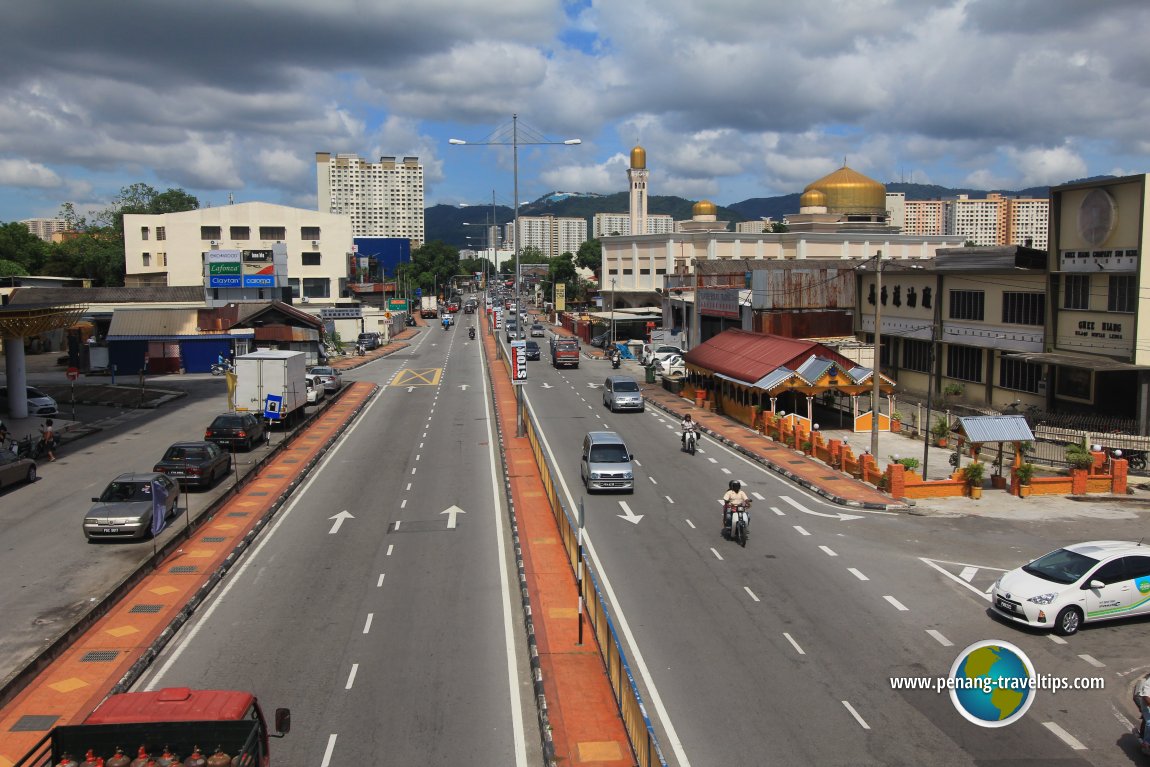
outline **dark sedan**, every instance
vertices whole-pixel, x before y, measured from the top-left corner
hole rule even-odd
[[[185,485],[205,488],[213,485],[221,478],[227,475],[231,468],[231,455],[214,442],[200,441],[193,442],[179,442],[170,446],[160,460],[153,468],[154,472],[163,473]]]
[[[541,351],[538,343],[532,340],[526,341],[525,354],[527,360],[539,360],[540,358]]]
[[[245,450],[250,450],[257,444],[265,439],[266,427],[262,419],[251,413],[225,413],[216,417],[205,431],[204,440],[209,441],[226,448],[233,448],[242,446]]]

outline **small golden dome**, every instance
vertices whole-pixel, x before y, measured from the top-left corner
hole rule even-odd
[[[815,188],[809,188],[800,197],[800,208],[819,207],[827,207],[827,195],[819,189]]]
[[[631,150],[630,157],[630,165],[631,169],[646,169],[646,154],[645,149],[637,145]]]
[[[701,200],[694,205],[692,211],[693,216],[709,215],[713,216],[717,215],[717,207],[711,202],[707,200]]]
[[[845,166],[807,186],[806,191],[820,191],[825,195],[828,212],[853,213],[883,212],[886,208],[885,185]]]

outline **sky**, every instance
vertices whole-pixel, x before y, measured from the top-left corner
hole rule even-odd
[[[629,150],[638,143],[646,149],[650,194],[729,203],[796,192],[845,163],[874,179],[982,189],[1019,189],[1095,176],[1150,172],[1150,44],[1150,4],[1143,0],[694,0],[323,0],[127,0],[112,4],[75,0],[14,0],[3,14],[5,49],[0,68],[0,222],[53,215],[68,201],[81,213],[105,209],[122,188],[135,183],[186,190],[206,206],[255,201],[316,208],[315,152],[349,152],[367,158],[416,155],[425,167],[425,204],[513,205],[512,115],[518,115],[518,184],[521,203],[552,191],[610,193],[626,192]],[[550,144],[576,137],[581,145]]]

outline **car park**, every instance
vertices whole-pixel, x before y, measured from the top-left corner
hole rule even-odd
[[[603,388],[603,403],[613,412],[620,410],[636,410],[640,412],[645,411],[644,402],[639,385],[634,379],[628,376],[614,375],[606,378]]]
[[[539,344],[532,340],[527,340],[525,350],[526,360],[540,360],[541,352]]]
[[[0,488],[4,488],[24,482],[31,483],[36,481],[37,475],[37,463],[34,459],[21,457],[9,450],[3,448],[0,452]]]
[[[151,472],[129,473],[118,475],[99,496],[92,498],[92,505],[83,519],[83,531],[89,541],[101,538],[146,538],[151,534],[156,492],[161,492],[164,496],[162,509],[166,519],[176,513],[179,494],[176,481],[161,473]]]
[[[530,329],[530,337],[545,337],[546,333],[544,327],[541,323],[534,323]]]
[[[308,373],[321,381],[326,392],[337,392],[342,386],[342,377],[338,369],[330,366],[314,366],[308,370]]]
[[[1139,542],[1109,541],[1094,541],[1065,546],[1002,575],[991,587],[991,607],[996,616],[1033,627],[1051,629],[1062,635],[1073,635],[1085,623],[1129,617],[1150,615],[1150,545]]]
[[[231,455],[215,443],[203,441],[177,442],[170,446],[159,461],[153,467],[153,471],[164,474],[187,486],[209,487],[228,474],[231,468]]]
[[[50,396],[35,387],[27,386],[26,393],[29,416],[52,416],[58,413],[57,402]],[[7,410],[8,396],[8,387],[0,387],[0,405]]]
[[[586,433],[581,454],[581,478],[587,490],[622,490],[632,493],[634,489],[633,456],[620,436],[614,432],[597,431]]]
[[[265,439],[266,433],[266,426],[262,419],[251,413],[236,412],[218,415],[205,430],[204,440],[213,442],[222,447],[232,449],[242,447],[246,450],[250,450],[257,444]]]

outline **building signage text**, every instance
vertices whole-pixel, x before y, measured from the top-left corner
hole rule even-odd
[[[1078,337],[1105,338],[1116,340],[1123,340],[1122,328],[1122,324],[1113,322],[1100,322],[1083,320],[1078,322],[1074,335]]]
[[[700,314],[738,319],[741,315],[739,303],[739,289],[700,289],[696,292]]]

